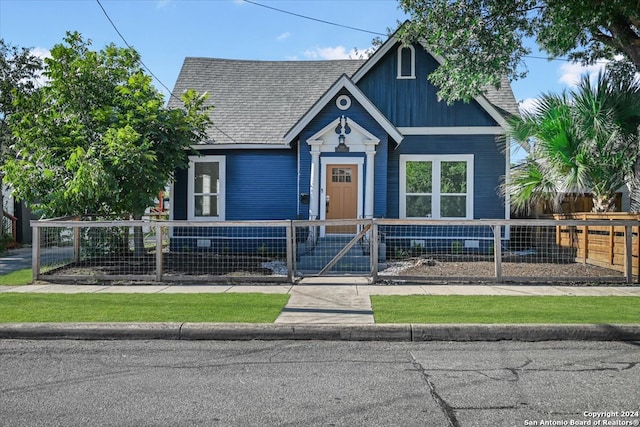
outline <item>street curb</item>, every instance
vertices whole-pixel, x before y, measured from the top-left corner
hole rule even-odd
[[[59,339],[87,340],[293,340],[374,341],[397,341],[412,342],[435,341],[498,341],[503,340],[526,341],[577,340],[604,341],[640,341],[640,324],[452,324],[265,324],[243,323],[18,323],[14,324],[0,324],[0,339],[31,339],[36,340]]]
[[[38,339],[42,340],[53,339],[94,340],[149,340],[154,339],[175,340],[179,339],[180,323],[19,323],[15,324],[0,324],[0,339]]]

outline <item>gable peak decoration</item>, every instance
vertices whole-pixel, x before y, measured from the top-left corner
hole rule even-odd
[[[347,134],[351,133],[351,129],[346,121],[348,120],[343,114],[340,118],[339,123],[335,130],[336,134],[338,134],[338,140],[339,142],[335,149],[335,152],[340,152],[342,153],[350,151],[349,147],[345,144]]]

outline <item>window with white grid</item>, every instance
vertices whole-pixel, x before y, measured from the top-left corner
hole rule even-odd
[[[203,156],[201,157],[190,157],[188,197],[188,220],[225,220],[225,156]]]
[[[402,155],[400,159],[400,218],[463,219],[473,219],[473,155]]]

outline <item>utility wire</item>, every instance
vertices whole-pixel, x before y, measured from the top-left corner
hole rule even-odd
[[[127,41],[118,29],[114,22],[110,17],[101,3],[100,0],[95,0],[100,7],[105,16],[112,26],[116,32],[120,37],[128,48],[134,49]],[[166,85],[164,84],[140,58],[140,62],[143,67],[155,78],[158,83],[168,91],[170,95],[178,99]]]
[[[343,28],[350,29],[356,31],[382,36],[387,36],[387,34],[381,33],[359,28],[336,23],[300,14],[288,11],[263,4],[250,0],[243,0],[244,2],[275,11],[309,20]]]
[[[105,16],[111,24],[114,29],[123,41],[128,48],[134,49],[127,41],[108,14],[101,3],[100,0],[96,0],[101,9]],[[162,87],[166,89],[170,96],[180,101],[180,98],[173,93],[153,72],[142,60],[140,56],[140,63],[155,79]],[[235,143],[238,143],[231,136],[226,133],[216,125],[212,122],[212,126],[221,133]]]
[[[371,34],[386,37],[388,36],[388,34],[372,31],[365,29],[349,26],[304,15],[285,10],[262,4],[252,0],[242,0],[246,3],[272,10],[278,12],[325,24]],[[567,58],[551,58],[539,56],[523,56],[523,58],[552,61],[574,62]],[[608,61],[596,61],[596,63],[605,63]]]

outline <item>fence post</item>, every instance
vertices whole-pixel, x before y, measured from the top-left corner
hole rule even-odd
[[[286,228],[286,254],[287,276],[287,280],[292,283],[294,282],[293,266],[294,246],[294,240],[295,234],[293,221],[289,221],[289,224]]]
[[[495,272],[495,276],[497,281],[502,281],[502,266],[501,235],[501,225],[497,224],[498,225],[494,225],[494,254]]]
[[[37,222],[32,222],[32,278],[34,281],[39,279],[40,275],[40,230],[39,226]]]
[[[631,284],[633,282],[632,267],[632,227],[628,224],[625,228],[625,280],[627,284]]]
[[[372,219],[372,226],[370,236],[370,251],[371,269],[372,283],[377,282],[378,278],[379,250],[379,244],[378,237],[379,239],[378,230],[378,224]]]
[[[156,241],[155,240],[156,248],[156,281],[161,282],[163,274],[163,263],[162,240],[162,227],[157,221],[155,225]]]
[[[80,251],[81,247],[81,226],[79,225],[73,227],[73,231],[74,239],[73,243],[74,249],[74,262],[79,263],[81,259]]]

